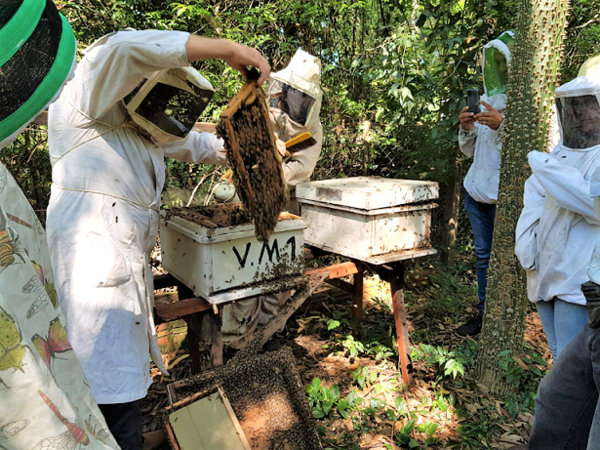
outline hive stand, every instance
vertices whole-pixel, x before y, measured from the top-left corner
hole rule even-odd
[[[413,385],[412,376],[408,369],[409,364],[410,344],[408,333],[407,315],[404,302],[405,272],[405,262],[420,257],[435,254],[436,249],[423,249],[414,251],[410,251],[395,255],[395,260],[391,260],[385,264],[381,264],[379,260],[371,261],[367,260],[363,261],[356,260],[321,268],[306,270],[305,275],[313,275],[319,272],[329,272],[325,282],[341,289],[351,294],[353,303],[352,308],[352,316],[360,326],[362,322],[364,271],[368,268],[371,273],[378,274],[381,279],[390,283],[394,320],[396,332],[396,344],[398,349],[400,370],[403,380],[409,388]],[[318,248],[307,246],[305,250],[305,259],[322,256],[330,253]],[[353,275],[353,284],[349,283],[340,279],[348,275]]]
[[[409,368],[410,343],[408,333],[407,316],[404,301],[405,262],[420,257],[437,253],[433,248],[398,254],[396,260],[383,264],[357,260],[313,269],[307,269],[304,274],[319,284],[323,281],[349,293],[352,298],[352,316],[360,326],[362,322],[364,274],[365,270],[378,274],[381,279],[390,283],[394,320],[399,358],[399,363],[402,379],[409,388],[414,384]],[[188,324],[188,340],[193,373],[200,373],[201,367],[200,342],[211,346],[211,358],[214,366],[223,365],[223,346],[220,330],[220,319],[218,307],[195,295],[195,293],[169,274],[154,276],[154,289],[177,286],[179,301],[171,304],[155,307],[155,313],[163,319],[167,320],[183,317]],[[305,260],[329,254],[325,251],[312,246],[304,249]],[[353,283],[340,279],[353,274]]]
[[[211,360],[214,367],[223,366],[223,344],[221,332],[221,307],[227,303],[211,304],[205,299],[196,295],[193,291],[169,274],[154,276],[154,290],[170,287],[178,287],[177,302],[155,307],[154,314],[164,320],[182,318],[186,321],[188,328],[187,336],[192,364],[192,373],[201,373],[201,360],[200,343],[211,347]],[[326,277],[326,273],[316,273],[301,277],[305,281],[271,319],[268,323],[257,330],[247,344],[262,347],[271,336],[284,326],[288,319],[323,282]],[[165,294],[170,297],[172,294]]]

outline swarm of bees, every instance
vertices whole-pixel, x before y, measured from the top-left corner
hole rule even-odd
[[[288,194],[281,164],[281,158],[277,150],[274,136],[269,119],[267,106],[264,92],[252,81],[246,84],[230,103],[221,116],[221,121],[217,127],[217,134],[224,139],[229,164],[233,171],[233,179],[237,192],[247,211],[254,221],[257,239],[267,242],[278,221],[279,215],[288,201]]]

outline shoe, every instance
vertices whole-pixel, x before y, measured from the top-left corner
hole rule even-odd
[[[458,328],[456,331],[457,334],[462,337],[473,337],[477,335],[481,332],[482,328],[483,314],[481,311],[480,313]]]
[[[143,445],[142,450],[153,450],[157,449],[167,442],[167,434],[162,430],[157,431],[149,432],[143,434]]]

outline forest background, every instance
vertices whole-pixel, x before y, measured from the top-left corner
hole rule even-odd
[[[412,356],[419,387],[410,394],[400,392],[395,365],[397,361],[391,340],[389,302],[374,302],[368,308],[363,340],[354,340],[345,299],[336,304],[331,298],[327,311],[294,320],[286,339],[314,340],[322,356],[298,360],[324,444],[328,448],[467,448],[505,448],[527,439],[536,388],[547,366],[544,360],[548,354],[537,315],[528,316],[525,353],[511,359],[510,350],[497,354],[503,380],[512,387],[504,396],[492,397],[472,376],[478,345],[475,341],[457,342],[451,331],[470,314],[469,308],[476,300],[472,235],[461,202],[464,195],[462,181],[471,161],[458,150],[458,118],[468,87],[483,90],[480,71],[482,46],[513,26],[519,0],[310,0],[79,0],[55,2],[74,28],[80,52],[100,36],[126,28],[182,30],[207,36],[225,38],[261,49],[275,71],[283,68],[299,46],[322,60],[324,146],[313,180],[363,175],[438,181],[440,185],[440,207],[434,211],[433,245],[439,248],[442,262],[432,259],[408,274],[409,286],[405,293],[414,347]],[[51,178],[46,127],[32,126],[0,154],[0,158],[19,182],[43,223],[49,198]],[[574,78],[585,59],[600,53],[600,0],[574,0],[568,18],[561,71],[557,86]],[[168,159],[164,206],[187,204],[196,185],[195,204],[202,201],[224,169],[208,165],[192,165]],[[215,96],[202,121],[216,122],[222,109],[243,83],[241,75],[219,62],[206,62],[196,66],[216,88]],[[329,351],[341,352],[346,369],[322,385]],[[393,443],[382,438],[383,447],[369,445],[385,427],[392,428]],[[148,402],[161,397],[162,382],[153,384]],[[423,271],[428,278],[424,283],[417,280]],[[152,417],[147,416],[145,427],[152,425]]]
[[[458,203],[462,180],[470,163],[460,152],[457,145],[458,115],[465,102],[466,89],[474,87],[482,89],[480,65],[482,45],[512,27],[516,6],[515,0],[437,0],[433,1],[415,0],[246,0],[230,1],[208,0],[90,0],[58,1],[57,5],[73,27],[81,50],[101,36],[127,27],[182,30],[207,36],[226,38],[261,50],[276,71],[283,68],[299,46],[321,58],[324,99],[321,115],[325,133],[323,151],[313,179],[369,175],[438,181],[441,188],[440,208],[436,211],[436,244],[442,247],[452,243],[453,231],[443,227],[444,222],[462,213]],[[45,128],[33,127],[0,157],[9,168],[44,221],[51,179]],[[575,77],[580,66],[587,58],[600,52],[600,26],[598,0],[576,0],[571,7],[560,84]],[[217,176],[214,166],[194,166],[169,159],[164,204],[187,203],[194,187],[203,180],[197,196],[200,200]],[[204,121],[216,122],[220,111],[244,82],[238,73],[219,62],[208,62],[197,66],[217,90],[213,103],[205,114]],[[459,220],[458,236],[463,243],[471,236],[466,220]]]

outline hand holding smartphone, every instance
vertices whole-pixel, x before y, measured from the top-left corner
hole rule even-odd
[[[476,114],[480,113],[480,107],[479,100],[480,102],[479,91],[476,89],[467,89],[467,102],[468,108],[467,112],[470,112]]]

